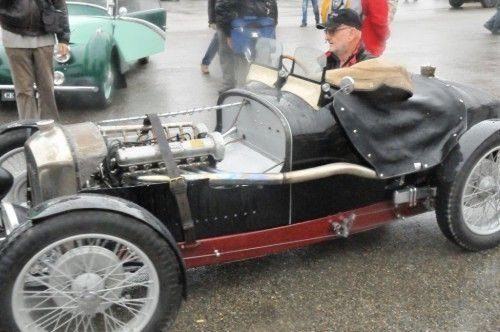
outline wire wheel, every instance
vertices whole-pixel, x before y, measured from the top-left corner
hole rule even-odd
[[[51,244],[42,249],[25,264],[14,283],[12,298],[12,309],[16,325],[24,331],[142,331],[151,319],[158,305],[160,290],[160,284],[158,274],[152,262],[144,252],[132,243],[122,238],[105,234],[84,234],[65,238]]]
[[[6,153],[0,157],[0,166],[7,170],[13,177],[13,183],[12,187],[2,201],[18,204],[25,204],[27,201],[27,172],[25,155],[23,146],[12,150]]]
[[[500,147],[495,147],[482,156],[474,167],[466,180],[462,194],[462,214],[465,224],[471,232],[480,235],[490,235],[500,231],[500,157],[499,155]]]

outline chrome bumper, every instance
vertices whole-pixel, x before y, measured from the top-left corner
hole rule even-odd
[[[98,92],[99,88],[98,87],[90,86],[54,86],[55,91],[70,92]],[[14,91],[14,85],[0,85],[0,90],[10,90]]]

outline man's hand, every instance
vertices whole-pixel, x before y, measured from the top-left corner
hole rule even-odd
[[[65,56],[69,53],[70,49],[69,45],[65,43],[58,43],[57,48],[58,48],[58,52],[61,56]]]
[[[228,47],[232,50],[233,48],[232,40],[231,37],[227,37],[227,39],[226,39]]]

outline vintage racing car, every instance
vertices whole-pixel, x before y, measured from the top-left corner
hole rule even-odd
[[[69,56],[62,57],[55,52],[54,57],[55,70],[54,79],[56,95],[61,96],[71,94],[71,96],[81,96],[83,101],[91,101],[96,107],[105,107],[112,103],[115,87],[126,87],[125,74],[137,61],[145,65],[150,55],[164,52],[165,46],[166,11],[162,8],[158,0],[84,0],[80,1],[67,1],[71,33],[70,45],[71,49]],[[0,47],[0,85],[1,101],[14,101],[15,97],[9,63],[3,47]],[[136,47],[139,42],[141,47]]]
[[[157,115],[64,125],[48,121],[16,123],[3,126],[0,132],[0,187],[2,194],[0,238],[0,303],[4,309],[0,329],[10,331],[157,331],[173,322],[187,290],[185,272],[189,268],[249,259],[365,231],[408,216],[435,210],[439,227],[450,241],[465,249],[474,251],[492,248],[500,243],[500,103],[481,91],[431,77],[411,75],[411,92],[398,90],[387,81],[366,82],[357,73],[361,66],[339,74],[323,71],[319,52],[301,48],[293,57],[282,57],[278,46],[269,46],[251,67],[246,88],[224,92],[216,106]],[[216,129],[182,119],[183,115],[210,115]],[[376,59],[372,65],[390,69]]]

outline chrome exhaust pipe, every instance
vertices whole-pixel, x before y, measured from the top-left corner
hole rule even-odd
[[[209,184],[215,186],[238,185],[277,185],[301,183],[329,177],[337,175],[350,175],[365,178],[374,179],[378,178],[375,171],[369,168],[349,163],[333,163],[302,170],[280,173],[267,174],[263,173],[215,173],[193,174],[187,174],[182,176],[188,181],[203,180],[209,180]],[[163,175],[148,175],[144,176],[140,176],[136,179],[141,182],[152,183],[170,182],[170,177]]]

